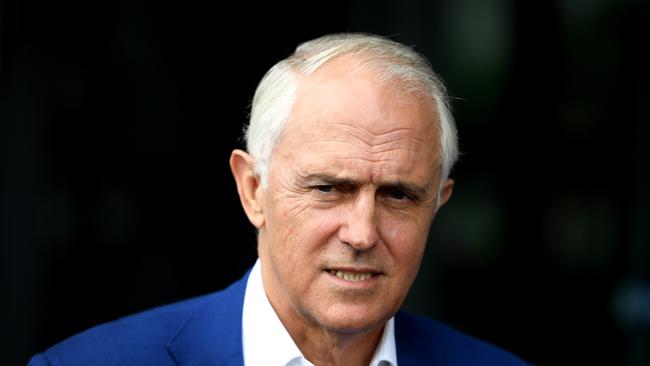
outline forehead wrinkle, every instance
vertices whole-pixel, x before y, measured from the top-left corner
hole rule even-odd
[[[390,128],[384,131],[376,132],[372,131],[371,127],[367,127],[362,124],[351,122],[322,122],[322,124],[316,121],[320,127],[324,127],[323,124],[331,125],[334,127],[347,127],[352,130],[356,130],[362,132],[359,134],[352,133],[348,134],[364,144],[377,146],[387,144],[402,139],[411,139],[426,144],[425,139],[420,137],[423,131],[418,131],[422,129],[407,127],[396,127]],[[364,133],[366,136],[358,136]],[[367,136],[368,140],[363,138]],[[376,128],[380,126],[372,126]]]
[[[387,136],[381,141],[368,141],[354,133],[350,133],[344,136],[335,132],[331,134],[326,132],[324,137],[320,137],[312,139],[308,138],[309,141],[304,141],[304,135],[302,141],[298,141],[301,134],[297,133],[292,140],[295,143],[312,145],[317,146],[320,144],[328,144],[349,146],[368,155],[383,154],[389,153],[397,155],[404,153],[411,153],[420,154],[429,151],[435,151],[435,143],[428,147],[424,139],[413,136]],[[313,138],[323,130],[319,129],[310,133]],[[325,150],[329,150],[330,148],[326,146]],[[403,131],[409,129],[399,129]],[[332,146],[331,150],[336,150]],[[435,159],[435,155],[430,157]],[[425,148],[421,149],[422,145]]]
[[[376,137],[380,137],[383,135],[388,135],[402,131],[412,131],[417,129],[410,127],[398,127],[388,128],[383,131],[378,131],[376,132],[372,131],[372,127],[381,127],[377,125],[373,125],[369,127],[364,126],[363,124],[359,124],[354,122],[325,122],[329,124],[336,126],[343,126],[350,127],[353,129],[358,129],[362,130],[368,134]]]
[[[311,162],[305,166],[305,170],[322,171],[330,171],[339,176],[357,177],[358,179],[373,182],[384,179],[382,177],[395,177],[399,180],[405,179],[409,176],[424,185],[428,184],[429,177],[418,174],[408,174],[413,171],[412,167],[416,162],[415,158],[408,161],[400,161],[396,159],[386,158],[381,159],[350,157],[335,157],[327,167],[322,167],[316,162]],[[436,168],[432,165],[431,170],[427,170],[421,173],[427,174]]]
[[[388,154],[397,155],[405,152],[414,153],[418,153],[417,148],[409,146],[411,144],[399,144],[398,146],[391,146],[383,147],[381,146],[390,143],[388,142],[380,145],[368,146],[368,144],[364,144],[364,146],[360,146],[352,142],[340,140],[329,139],[320,140],[306,143],[306,145],[316,145],[322,143],[326,143],[346,145],[362,151],[364,153],[369,155]],[[370,161],[378,161],[376,162],[394,160],[387,158],[369,158],[365,159],[358,157],[359,159]],[[322,152],[319,154],[326,154],[330,155],[339,153],[336,151],[331,151],[329,152]],[[352,159],[356,159],[357,157],[351,157]],[[399,143],[395,142],[395,145]]]

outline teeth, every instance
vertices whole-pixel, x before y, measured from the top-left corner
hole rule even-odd
[[[359,273],[340,271],[336,271],[332,270],[331,273],[342,279],[355,282],[362,281],[372,278],[372,274],[368,272],[366,273]]]

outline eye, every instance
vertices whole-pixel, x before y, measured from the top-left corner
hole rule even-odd
[[[333,188],[333,186],[331,185],[321,185],[314,187],[319,191],[325,193],[327,193],[332,192]]]
[[[391,198],[398,200],[402,200],[406,198],[408,198],[406,193],[402,191],[396,190],[395,191],[391,191],[389,194]]]
[[[418,196],[412,193],[407,190],[393,189],[395,190],[389,190],[387,193],[387,197],[388,197],[393,200],[401,202],[405,202],[409,201],[416,202],[418,201]]]

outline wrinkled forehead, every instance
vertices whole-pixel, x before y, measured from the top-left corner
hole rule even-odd
[[[367,70],[358,70],[347,64],[333,64],[304,79],[301,83],[284,131],[276,147],[277,156],[291,157],[294,162],[305,162],[305,157],[314,162],[326,161],[336,163],[356,161],[352,166],[357,167],[365,166],[403,173],[405,169],[397,169],[396,163],[406,169],[421,167],[419,175],[428,175],[427,171],[437,171],[440,164],[440,151],[437,112],[432,102],[397,85],[384,82],[379,76]],[[337,167],[351,167],[346,163]],[[366,166],[363,162],[375,162]]]

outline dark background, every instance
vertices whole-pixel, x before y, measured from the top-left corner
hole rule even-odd
[[[458,181],[453,198],[436,219],[422,270],[405,307],[429,315],[541,365],[607,364],[650,365],[650,267],[648,121],[648,2],[639,0],[557,1],[528,2],[511,0],[383,1],[364,0],[262,5],[193,1],[167,3],[139,0],[105,1],[69,1],[1,0],[0,5],[0,301],[0,365],[25,364],[31,354],[90,326],[162,304],[219,289],[242,275],[255,259],[255,236],[240,207],[227,163],[231,149],[241,146],[240,133],[256,83],[273,63],[287,56],[298,43],[329,32],[364,31],[388,35],[423,52],[446,81],[454,102],[463,155],[452,176]]]

